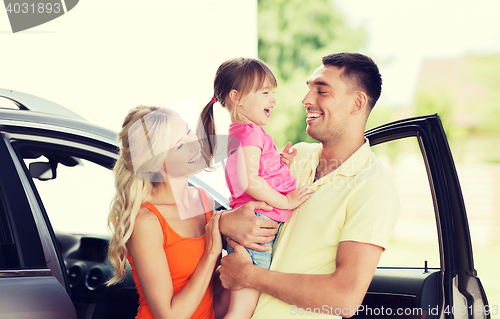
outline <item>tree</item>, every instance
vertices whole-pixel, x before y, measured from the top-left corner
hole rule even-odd
[[[500,53],[486,56],[467,56],[459,58],[428,60],[424,61],[414,99],[415,115],[438,113],[441,119],[450,144],[454,152],[455,159],[459,162],[463,161],[472,162],[485,162],[496,163],[500,162],[500,151],[496,148],[491,146],[497,143],[500,132],[500,94],[498,90],[500,83],[499,71],[500,73]]]
[[[305,132],[306,122],[306,115],[301,101],[307,91],[306,80],[321,63],[321,58],[326,55],[337,52],[355,52],[365,45],[367,38],[366,33],[361,29],[356,29],[348,26],[342,13],[328,0],[258,0],[258,46],[259,58],[265,61],[273,71],[278,81],[278,88],[276,94],[278,100],[277,107],[274,109],[270,124],[266,129],[273,137],[278,148],[283,147],[289,140],[295,143],[302,141],[313,141]]]

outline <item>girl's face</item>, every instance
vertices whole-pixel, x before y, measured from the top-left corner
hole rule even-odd
[[[252,123],[260,126],[267,125],[271,116],[271,112],[276,103],[276,99],[274,95],[274,89],[267,77],[262,87],[258,88],[258,83],[256,78],[252,91],[245,96],[241,98],[238,106],[238,112],[243,123]]]
[[[165,156],[165,163],[168,176],[172,178],[183,176],[187,176],[195,174],[199,172],[205,168],[205,162],[202,157],[201,152],[201,147],[198,139],[194,132],[190,130],[186,122],[177,115],[171,119],[170,134],[170,146]]]

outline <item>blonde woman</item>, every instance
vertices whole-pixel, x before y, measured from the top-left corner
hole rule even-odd
[[[212,278],[220,257],[222,247],[219,229],[220,213],[212,215],[213,199],[201,189],[188,187],[188,176],[200,171],[206,166],[200,152],[200,145],[195,135],[177,113],[169,109],[141,106],[131,110],[125,118],[119,137],[121,144],[120,156],[114,167],[116,194],[112,202],[108,223],[113,234],[110,241],[109,258],[115,270],[114,276],[109,280],[108,285],[120,282],[125,276],[127,259],[130,264],[139,295],[139,305],[137,318],[215,318],[213,303]]]

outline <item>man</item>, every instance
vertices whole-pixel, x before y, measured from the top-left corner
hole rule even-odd
[[[360,54],[342,53],[323,57],[323,63],[307,81],[309,90],[302,102],[307,113],[307,133],[321,144],[298,143],[295,147],[297,153],[289,169],[298,182],[297,187],[308,184],[314,192],[311,198],[292,212],[291,217],[282,228],[278,237],[271,267],[267,270],[253,265],[245,249],[233,240],[228,242],[235,248],[235,252],[223,258],[220,278],[224,287],[231,289],[249,287],[262,292],[253,318],[288,318],[300,314],[336,315],[350,318],[362,302],[399,213],[399,200],[393,180],[372,152],[364,134],[367,119],[381,92],[381,79],[377,66],[370,58]],[[247,238],[228,235],[241,243]],[[270,236],[271,231],[260,233],[264,237]]]

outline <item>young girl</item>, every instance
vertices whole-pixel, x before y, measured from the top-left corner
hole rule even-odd
[[[114,167],[116,194],[113,200],[109,216],[109,226],[113,233],[109,248],[109,258],[115,270],[114,277],[108,281],[108,286],[121,281],[126,275],[126,260],[130,263],[139,296],[138,318],[214,318],[212,277],[222,250],[221,236],[218,228],[219,214],[212,215],[213,199],[201,189],[188,187],[188,176],[201,171],[205,166],[200,153],[200,143],[177,113],[169,109],[153,107],[138,107],[131,110],[125,119],[119,137],[121,143],[120,156]]]
[[[273,92],[277,82],[271,70],[261,60],[246,58],[236,58],[225,62],[218,68],[214,82],[214,96],[202,112],[198,130],[202,130],[206,136],[202,141],[202,148],[207,164],[212,159],[216,146],[213,106],[216,101],[229,110],[232,123],[229,128],[228,155],[226,166],[226,182],[231,193],[230,204],[232,209],[242,205],[249,200],[263,201],[274,207],[273,211],[256,210],[255,214],[261,218],[274,220],[280,224],[287,220],[292,210],[311,196],[308,186],[295,190],[295,179],[291,176],[287,166],[280,161],[280,156],[270,135],[265,132],[262,126],[267,125],[276,101]],[[229,310],[224,318],[251,318],[258,300],[259,292],[252,289],[244,289],[231,292]],[[271,263],[272,250],[261,252],[247,249],[255,264],[268,269]],[[232,248],[228,245],[228,253],[232,252]],[[266,245],[273,246],[274,241]]]

